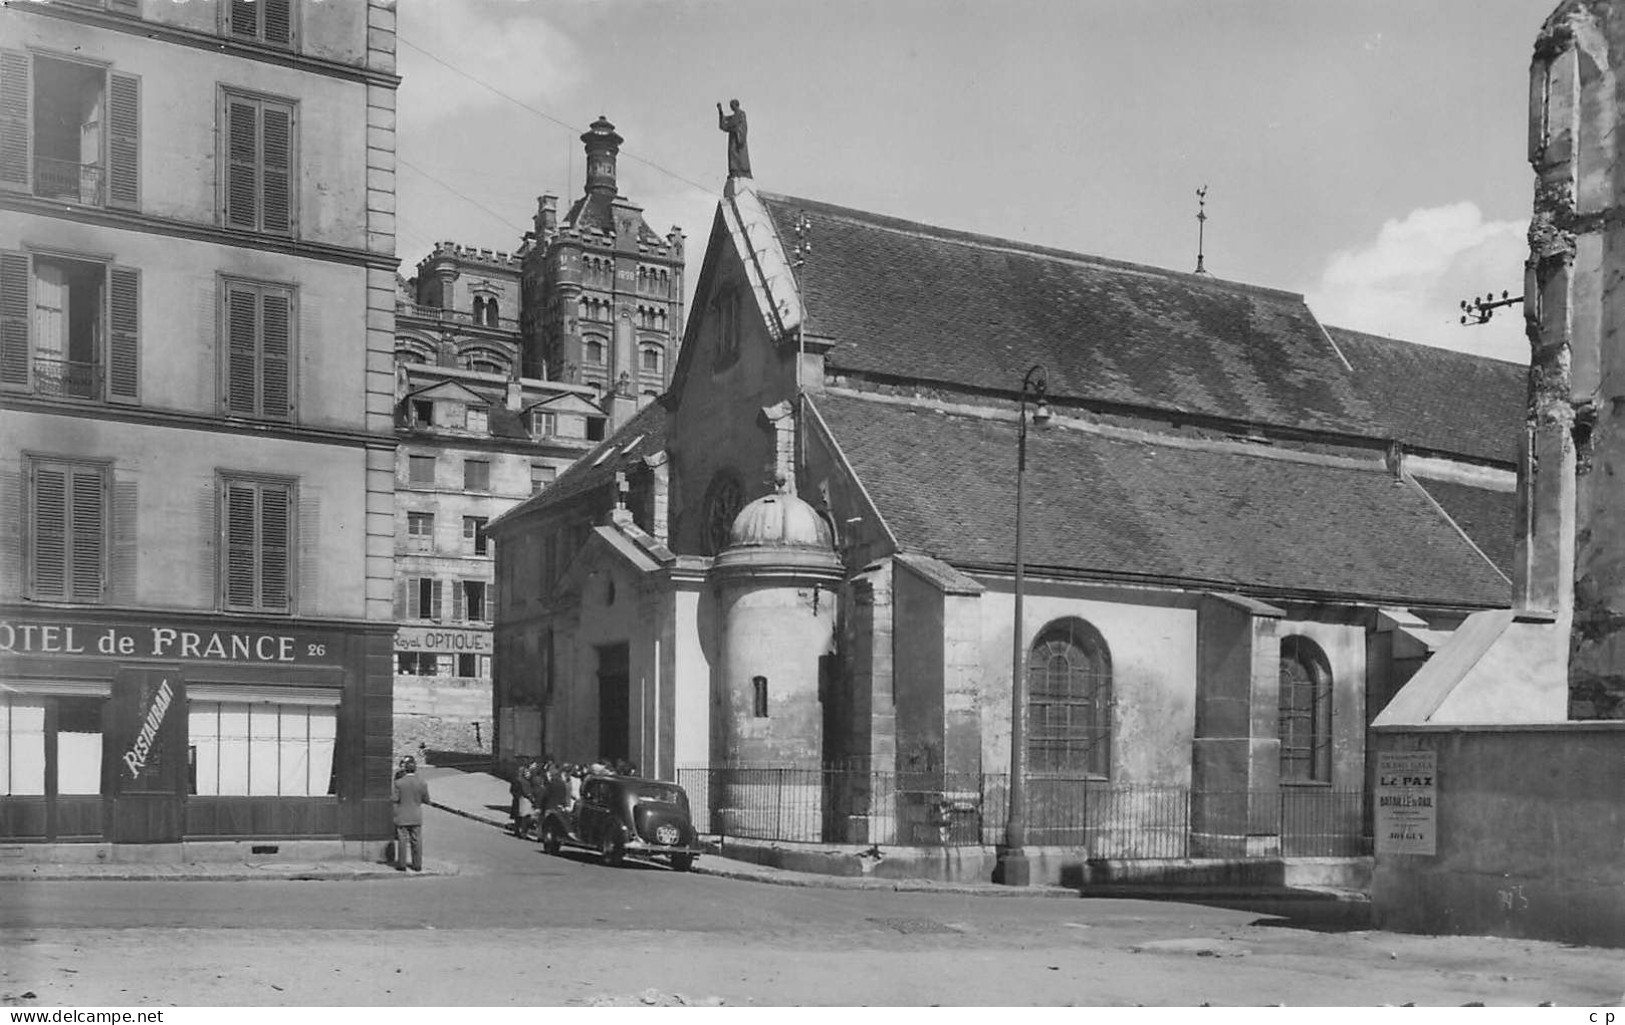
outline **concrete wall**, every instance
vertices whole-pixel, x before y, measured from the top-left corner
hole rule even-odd
[[[1377,854],[1372,896],[1378,926],[1385,929],[1416,932],[1486,934],[1625,947],[1625,788],[1625,723],[1574,724],[1436,729],[1379,729],[1374,736],[1377,750],[1437,752],[1436,852],[1434,856]]]
[[[366,495],[360,484],[366,472],[366,450],[271,438],[243,439],[232,434],[0,410],[0,435],[7,442],[0,452],[0,489],[11,504],[18,501],[24,454],[111,460],[114,485],[110,602],[160,609],[207,610],[217,608],[219,547],[217,471],[269,474],[297,479],[295,587],[297,615],[361,618],[366,614]],[[0,601],[20,598],[24,584],[21,568],[22,516],[7,514],[0,519]]]

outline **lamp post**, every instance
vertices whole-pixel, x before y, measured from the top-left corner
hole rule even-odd
[[[1014,618],[1012,641],[1012,681],[1009,784],[1004,848],[999,852],[998,863],[1000,880],[1004,885],[1025,886],[1030,884],[1031,870],[1027,852],[1027,835],[1025,781],[1027,765],[1026,717],[1027,705],[1026,648],[1024,641],[1023,614],[1024,587],[1023,508],[1029,397],[1033,402],[1032,423],[1041,425],[1051,419],[1046,399],[1048,374],[1042,364],[1035,364],[1025,373],[1021,389],[1018,420],[1018,465],[1015,502]]]

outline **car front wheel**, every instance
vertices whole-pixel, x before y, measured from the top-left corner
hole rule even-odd
[[[692,870],[696,857],[692,854],[674,854],[671,858],[671,866],[674,871],[685,872]]]
[[[617,866],[621,864],[624,858],[624,845],[616,838],[606,836],[600,843],[600,855],[604,864],[610,866]]]

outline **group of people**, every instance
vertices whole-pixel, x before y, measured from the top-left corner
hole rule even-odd
[[[537,827],[539,816],[550,808],[560,808],[567,814],[572,812],[580,797],[582,784],[587,777],[597,775],[638,775],[637,766],[624,759],[601,759],[587,764],[558,762],[548,755],[538,758],[521,758],[510,783],[510,807],[511,829],[516,836],[530,837]]]

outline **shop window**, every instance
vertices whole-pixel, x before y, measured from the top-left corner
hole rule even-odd
[[[221,605],[228,610],[288,612],[292,606],[291,554],[294,493],[292,482],[223,477],[220,482],[222,538],[221,581]]]
[[[221,396],[228,415],[278,420],[289,420],[292,410],[292,376],[293,326],[296,322],[294,289],[287,285],[227,279],[221,284],[224,293],[221,347]]]
[[[57,795],[93,795],[101,793],[103,723],[102,718],[104,699],[97,697],[57,698],[56,733],[57,757]]]
[[[475,555],[488,555],[488,538],[485,532],[485,527],[488,521],[487,517],[464,516],[463,521],[463,535],[465,543],[465,547]]]
[[[490,487],[490,463],[486,460],[471,460],[464,461],[464,489],[472,491],[488,491]]]
[[[0,796],[39,796],[45,794],[45,718],[46,706],[44,700],[13,693],[0,692]]]
[[[219,125],[223,127],[220,144],[222,219],[228,227],[281,235],[293,235],[296,218],[296,180],[291,170],[297,165],[295,104],[290,101],[253,97],[221,90]]]
[[[37,459],[28,462],[30,472],[28,570],[31,596],[36,599],[93,603],[104,600],[108,549],[107,466],[99,464]]]
[[[752,680],[753,718],[765,718],[769,717],[768,704],[768,679],[764,676],[754,676]]]
[[[1111,657],[1105,641],[1094,627],[1081,619],[1068,618],[1051,623],[1041,631],[1028,656],[1028,737],[1029,771],[1036,775],[1070,778],[1109,777],[1113,703]]]
[[[1331,743],[1332,674],[1324,652],[1308,637],[1290,636],[1281,640],[1278,732],[1280,743],[1280,778],[1283,783],[1329,783],[1331,779],[1330,749]]]
[[[439,666],[438,662],[439,656],[431,653],[413,652],[399,652],[397,656],[397,673],[401,675],[434,676],[438,674]]]
[[[326,705],[191,700],[188,719],[190,793],[199,796],[319,796],[331,793],[338,708]]]
[[[474,678],[479,676],[479,656],[475,654],[457,654],[457,676],[467,678]]]
[[[409,482],[413,484],[430,485],[435,484],[435,457],[427,455],[409,455],[408,460]]]

